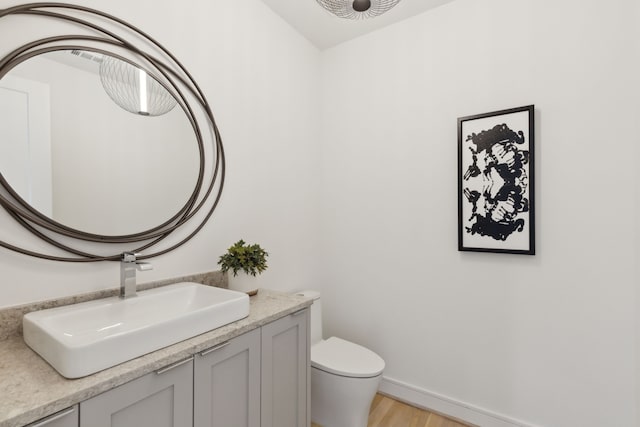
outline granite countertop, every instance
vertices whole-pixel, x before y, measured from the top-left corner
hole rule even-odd
[[[250,298],[250,313],[248,317],[230,324],[83,378],[70,380],[63,377],[27,346],[19,334],[0,341],[0,427],[19,427],[66,408],[170,364],[187,358],[194,354],[311,305],[312,300],[295,295],[260,289],[257,295]]]

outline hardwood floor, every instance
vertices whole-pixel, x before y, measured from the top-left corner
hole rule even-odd
[[[470,427],[465,424],[458,422],[428,411],[419,409],[395,400],[377,393],[372,403],[368,423],[368,427]],[[312,422],[311,427],[323,427],[313,423]]]

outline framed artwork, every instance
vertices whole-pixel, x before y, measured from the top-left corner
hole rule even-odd
[[[535,255],[534,188],[534,105],[458,118],[458,251],[473,251]]]

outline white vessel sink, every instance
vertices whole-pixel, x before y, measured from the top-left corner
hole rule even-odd
[[[138,296],[127,299],[114,297],[29,313],[23,317],[24,341],[29,346],[66,378],[77,378],[85,376],[167,346],[217,328],[248,316],[249,312],[249,298],[245,293],[192,283],[181,283],[139,292]]]

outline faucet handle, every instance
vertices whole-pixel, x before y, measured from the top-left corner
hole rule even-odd
[[[136,265],[137,270],[142,271],[144,271],[153,270],[153,266],[151,263],[147,262],[137,262]]]

